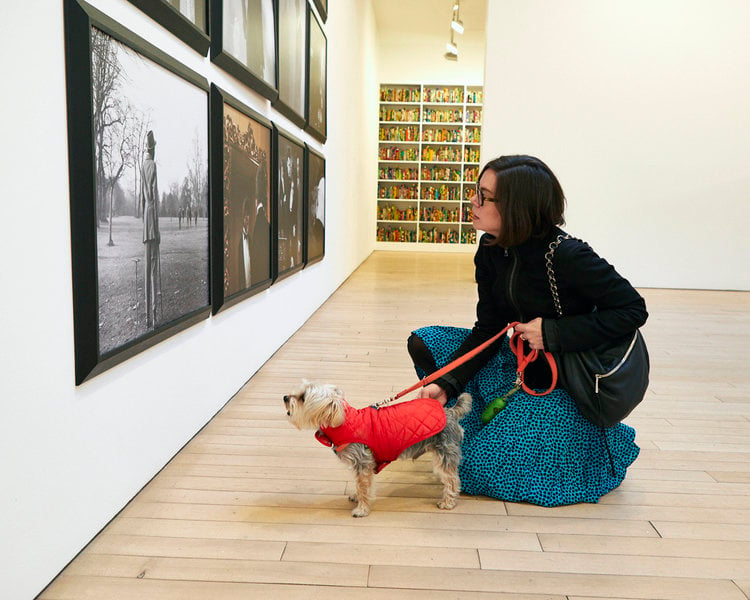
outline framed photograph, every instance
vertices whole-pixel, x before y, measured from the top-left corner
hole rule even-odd
[[[276,278],[280,279],[288,276],[304,267],[304,252],[303,248],[304,236],[304,144],[290,134],[275,128],[276,140],[276,230],[274,251],[276,270]]]
[[[273,282],[272,257],[273,247],[272,236],[274,217],[273,211],[272,160],[273,139],[271,122],[213,84],[211,89],[212,185],[213,252],[212,269],[213,274],[212,291],[214,314],[224,306],[228,306],[267,288]]]
[[[209,30],[209,11],[208,0],[128,0],[155,21],[168,30],[203,56],[207,54],[210,45]]]
[[[76,384],[81,382],[208,316],[210,311],[208,177],[208,83],[197,75],[80,0],[65,0],[65,28],[68,135],[69,152]]]
[[[305,262],[307,266],[323,259],[325,252],[325,160],[323,156],[308,146],[306,146],[305,161],[306,202],[305,221]]]
[[[274,107],[301,128],[305,126],[305,103],[307,48],[307,30],[306,26],[307,6],[307,0],[278,0],[278,98],[274,103]]]
[[[308,8],[308,29],[309,51],[307,70],[306,131],[321,142],[325,142],[327,134],[326,121],[327,95],[327,40],[322,28],[312,11]]]
[[[271,101],[275,101],[278,96],[277,81],[275,0],[211,0],[211,60],[227,72]]]
[[[314,3],[324,24],[327,20],[327,0],[314,0]]]

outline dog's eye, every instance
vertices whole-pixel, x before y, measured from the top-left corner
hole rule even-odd
[[[304,394],[298,397],[298,402],[303,403],[305,399]]]

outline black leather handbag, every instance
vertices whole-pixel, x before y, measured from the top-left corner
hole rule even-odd
[[[586,351],[553,353],[558,367],[559,384],[573,397],[580,412],[592,423],[603,428],[612,427],[624,419],[642,401],[649,383],[650,362],[647,348],[641,332],[637,329],[633,334]],[[559,317],[563,315],[558,293],[552,259],[556,248],[562,241],[572,236],[560,235],[550,245],[546,256],[548,277],[556,311]]]

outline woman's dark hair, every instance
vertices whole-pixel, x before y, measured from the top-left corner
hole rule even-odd
[[[499,157],[487,163],[479,174],[480,179],[485,170],[490,169],[497,174],[497,182],[495,196],[497,207],[502,219],[500,235],[489,243],[493,245],[508,247],[519,245],[532,237],[544,237],[550,233],[555,226],[563,226],[564,220],[565,198],[560,184],[553,172],[545,163],[535,157],[524,155],[513,155]]]

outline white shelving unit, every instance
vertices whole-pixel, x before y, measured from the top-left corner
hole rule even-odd
[[[474,250],[476,243],[476,233],[471,223],[471,199],[480,165],[481,124],[483,91],[481,86],[438,85],[432,84],[381,84],[380,92],[378,186],[377,193],[377,246],[381,248],[413,249]]]

